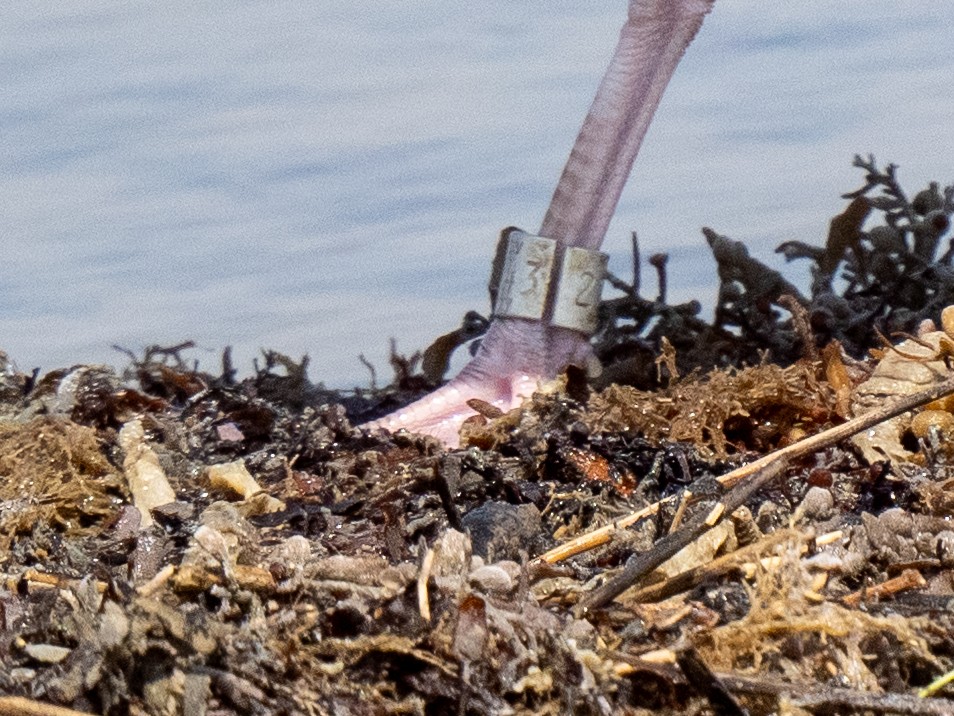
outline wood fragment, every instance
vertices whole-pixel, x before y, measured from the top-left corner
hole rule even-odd
[[[22,697],[0,697],[0,716],[88,716],[88,712],[83,712],[68,708],[49,704]]]
[[[28,590],[59,589],[68,589],[75,590],[79,588],[82,580],[44,572],[29,567],[22,574],[12,574],[8,573],[0,574],[0,580],[9,591],[14,592],[18,589],[19,584],[25,585]],[[101,580],[93,580],[93,584],[98,593],[102,594],[106,592],[109,585]]]
[[[716,672],[720,679],[735,693],[780,697],[787,697],[791,704],[823,713],[853,713],[861,711],[872,714],[898,714],[914,716],[949,716],[954,713],[954,700],[941,698],[924,698],[908,694],[864,692],[847,688],[815,688],[812,684],[784,682],[776,679],[745,676]]]
[[[692,688],[707,700],[718,716],[748,716],[748,712],[744,709],[720,678],[711,670],[696,650],[692,647],[677,653],[677,662]]]
[[[850,607],[857,607],[864,601],[870,600],[876,601],[910,589],[923,588],[927,583],[923,576],[915,569],[906,569],[898,576],[875,585],[865,587],[842,598],[842,603]]]
[[[135,589],[138,595],[146,597],[151,596],[161,589],[168,583],[175,573],[176,569],[175,565],[169,565],[165,566],[150,579]]]
[[[844,538],[845,535],[843,530],[835,530],[819,536],[815,539],[816,546],[825,546],[836,542]]]
[[[631,527],[643,519],[658,513],[662,505],[668,503],[673,498],[667,498],[629,514],[620,519],[572,539],[552,549],[536,558],[533,562],[538,563],[553,564],[563,561],[583,552],[591,550],[608,543],[611,539],[614,532]]]
[[[922,698],[932,697],[941,689],[954,682],[954,670],[951,670],[933,680],[930,684],[919,691],[918,696]]]
[[[141,528],[146,529],[153,524],[152,509],[175,501],[176,495],[160,462],[158,456],[146,440],[142,419],[136,418],[125,423],[119,432],[118,441],[124,454],[123,469],[135,506],[141,513]]]
[[[678,532],[668,535],[631,561],[611,580],[593,592],[580,603],[581,612],[603,607],[644,576],[664,562],[713,526],[708,523],[707,516],[701,520],[697,519]],[[783,459],[768,463],[747,482],[730,491],[723,501],[726,512],[730,513],[748,499],[761,488],[781,475],[787,467],[787,461]]]
[[[682,524],[684,517],[693,494],[687,489],[682,491],[681,498],[675,511],[669,529],[669,533],[675,532]]]
[[[431,616],[428,588],[427,584],[431,573],[435,557],[435,550],[431,548],[427,550],[422,562],[421,568],[418,575],[416,587],[419,612],[423,621],[430,622]]]
[[[647,586],[627,595],[627,601],[635,603],[657,602],[694,588],[700,584],[711,582],[725,575],[741,569],[747,563],[758,560],[759,555],[769,552],[778,545],[787,542],[806,541],[805,534],[793,529],[783,529],[775,532],[756,542],[714,560],[709,564],[693,568],[664,581]]]
[[[724,503],[718,503],[708,514],[705,519],[705,523],[707,527],[713,527],[720,522],[726,511],[726,507]]]

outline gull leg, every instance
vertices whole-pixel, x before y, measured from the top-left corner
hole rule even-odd
[[[613,57],[575,143],[555,191],[539,233],[567,247],[599,249],[640,146],[665,89],[685,51],[715,0],[630,0],[628,18]],[[570,364],[585,365],[591,354],[588,334],[550,325],[546,315],[543,320],[495,316],[476,356],[452,381],[416,402],[366,426],[392,431],[401,429],[433,435],[452,448],[458,445],[460,425],[475,412],[466,403],[475,397],[507,411],[519,406],[541,381],[552,379]]]

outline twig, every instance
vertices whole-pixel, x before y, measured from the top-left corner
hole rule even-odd
[[[671,533],[676,531],[681,526],[693,494],[690,490],[687,489],[682,491],[682,495],[672,519],[668,532]]]
[[[932,697],[939,691],[946,686],[954,682],[954,670],[950,670],[934,680],[927,686],[922,689],[918,692],[918,696],[922,698]]]
[[[895,401],[888,405],[777,451],[718,478],[718,483],[731,490],[704,520],[696,520],[678,533],[671,534],[658,541],[652,548],[632,559],[620,573],[581,602],[582,611],[603,607],[653,569],[657,567],[719,522],[723,514],[732,512],[760,489],[782,473],[790,460],[808,455],[819,449],[833,445],[850,436],[919,406],[954,392],[954,378],[950,378],[927,389]]]
[[[692,689],[705,698],[718,716],[748,716],[748,711],[742,707],[720,678],[711,670],[696,650],[690,647],[677,654],[677,662]]]
[[[846,596],[841,599],[842,603],[850,607],[857,607],[864,600],[878,600],[906,590],[925,587],[927,583],[923,576],[916,569],[905,569],[900,575],[875,585],[865,587]]]
[[[810,361],[814,362],[819,359],[819,354],[811,327],[808,310],[795,297],[788,294],[784,294],[778,298],[778,304],[791,313],[793,327],[802,344],[803,355]]]
[[[842,440],[919,406],[954,392],[954,377],[923,391],[905,397],[887,406],[863,415],[774,452],[717,478],[717,482],[728,489],[776,460],[801,458],[816,451],[836,444]],[[662,506],[676,497],[671,496],[627,515],[620,519],[572,539],[538,557],[535,561],[552,564],[565,560],[580,553],[594,549],[609,542],[614,532],[632,526],[644,518],[657,514]]]
[[[937,698],[927,699],[913,695],[892,693],[874,693],[832,688],[833,689],[804,692],[794,692],[790,699],[793,705],[825,713],[843,713],[847,711],[877,714],[898,714],[914,716],[951,716],[954,712],[954,700]]]
[[[370,374],[370,389],[372,392],[376,391],[376,370],[374,366],[363,354],[359,354],[358,359],[368,370]]]
[[[716,672],[721,681],[735,693],[745,693],[778,697],[787,696],[793,705],[809,709],[813,712],[834,713],[862,712],[876,714],[900,714],[914,716],[950,716],[954,711],[954,700],[939,698],[921,698],[915,695],[892,693],[870,693],[847,688],[819,688],[807,683],[789,683],[768,679]]]
[[[419,574],[418,574],[416,587],[419,612],[424,622],[429,622],[431,618],[431,614],[428,587],[428,581],[430,577],[435,557],[435,550],[432,548],[427,550],[423,559]]]
[[[552,549],[535,559],[534,563],[556,564],[580,553],[592,550],[609,542],[614,532],[630,527],[645,518],[658,513],[662,505],[674,499],[673,495],[632,513],[620,519],[572,539]]]
[[[914,716],[949,716],[954,713],[954,700],[942,698],[925,698],[909,694],[889,693],[869,693],[847,688],[820,688],[815,684],[804,682],[788,682],[777,679],[715,671],[714,675],[729,689],[737,695],[746,694],[777,699],[787,697],[793,705],[810,708],[815,707],[812,712],[833,713],[853,713],[861,711],[874,714],[898,714]],[[685,683],[687,678],[672,665],[638,657],[624,652],[611,651],[612,659],[632,667],[634,672],[643,671],[656,674],[675,684]]]
[[[795,542],[807,540],[805,533],[791,529],[781,529],[755,542],[716,559],[709,563],[685,571],[673,577],[638,590],[626,597],[629,601],[641,603],[661,601],[669,597],[689,590],[700,584],[710,582],[742,568],[745,563],[757,561],[758,555],[766,553],[779,544],[789,541]]]
[[[641,279],[640,272],[640,255],[638,235],[636,231],[631,231],[632,258],[632,267],[633,271],[632,290],[632,295],[638,297],[640,290],[640,283]]]
[[[872,411],[774,452],[717,478],[718,482],[724,487],[729,488],[776,460],[783,459],[793,460],[806,456],[824,448],[830,447],[845,439],[924,404],[931,402],[954,392],[954,376],[938,383],[922,391],[905,396],[879,409]]]
[[[465,532],[460,511],[453,496],[461,479],[461,456],[452,452],[444,456],[435,470],[436,490],[440,498],[448,520],[448,524],[454,529],[461,532]]]
[[[765,466],[747,482],[727,494],[722,503],[718,503],[708,515],[695,520],[679,531],[668,535],[657,542],[649,549],[634,558],[611,580],[593,592],[581,602],[580,607],[583,612],[605,606],[641,578],[697,539],[703,534],[717,524],[725,513],[730,513],[746,501],[757,491],[783,473],[788,464],[786,460],[782,459]]]

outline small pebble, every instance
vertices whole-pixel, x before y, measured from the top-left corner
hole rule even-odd
[[[521,551],[529,551],[533,540],[538,536],[541,529],[541,517],[538,509],[533,504],[521,505],[490,501],[476,508],[463,517],[462,524],[470,532],[474,553],[495,561],[504,559],[519,560]]]
[[[496,565],[486,565],[472,571],[468,578],[471,585],[476,588],[484,592],[501,593],[509,593],[513,587],[513,581],[507,571]]]
[[[24,652],[34,660],[46,664],[56,664],[61,662],[70,654],[71,650],[65,647],[48,644],[27,644],[24,648]]]
[[[834,501],[833,497],[830,491],[824,488],[815,486],[810,488],[806,493],[802,501],[796,511],[796,519],[801,518],[805,518],[816,521],[828,519],[832,516]]]
[[[954,568],[954,531],[946,530],[939,532],[936,536],[936,554],[943,568]]]

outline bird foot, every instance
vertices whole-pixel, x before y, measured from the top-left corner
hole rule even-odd
[[[459,446],[460,429],[465,420],[479,413],[467,403],[474,400],[484,401],[506,413],[518,407],[537,390],[540,384],[553,379],[570,364],[585,365],[593,356],[587,337],[579,332],[544,325],[541,321],[498,317],[494,319],[475,358],[450,382],[419,400],[363,427],[371,429],[382,429],[392,432],[400,430],[432,435],[451,448]]]

